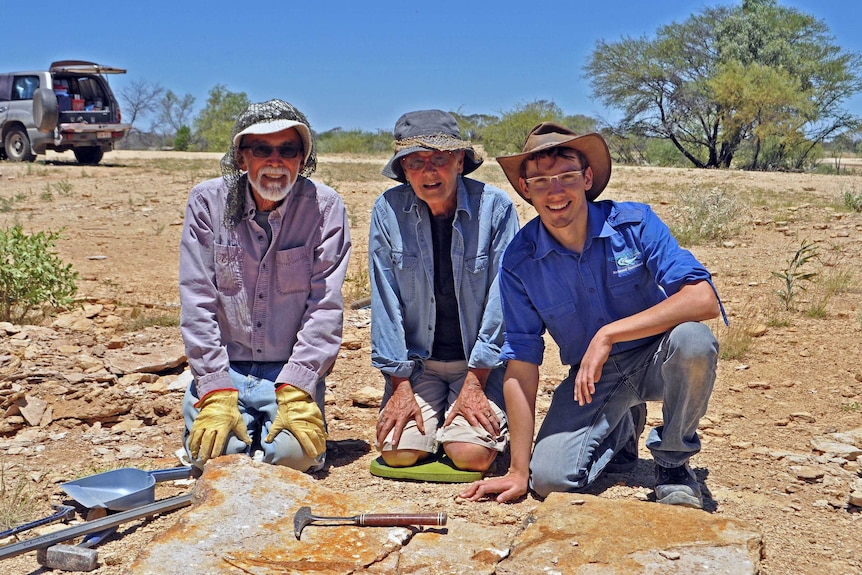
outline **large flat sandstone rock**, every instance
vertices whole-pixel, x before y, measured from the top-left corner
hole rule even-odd
[[[702,511],[631,500],[611,500],[587,495],[554,493],[550,495],[536,510],[532,522],[516,537],[511,556],[497,566],[496,575],[508,575],[532,573],[585,575],[638,575],[642,574],[685,575],[700,573],[715,575],[754,575],[758,573],[763,541],[759,532],[743,522],[706,513]]]
[[[246,456],[236,455],[211,460],[195,487],[192,508],[183,514],[174,526],[156,538],[128,569],[134,575],[191,574],[233,574],[248,573],[259,575],[306,573],[323,574],[398,573],[410,565],[410,573],[492,574],[497,560],[509,551],[498,547],[506,538],[502,529],[484,527],[480,530],[466,522],[452,521],[445,527],[386,528],[345,525],[307,526],[298,542],[294,536],[293,516],[301,506],[310,506],[315,515],[338,517],[352,516],[362,512],[385,513],[424,513],[438,510],[421,508],[421,503],[398,501],[370,501],[323,488],[308,475],[287,468],[254,462]]]
[[[637,501],[614,500],[579,494],[553,494],[537,506],[524,527],[480,525],[452,518],[445,527],[384,528],[346,525],[307,526],[298,542],[293,531],[293,515],[302,506],[310,506],[315,515],[345,517],[362,513],[435,512],[440,510],[423,508],[421,501],[373,501],[324,488],[311,477],[290,469],[254,462],[243,454],[211,460],[195,487],[193,504],[170,529],[156,537],[147,550],[134,561],[127,572],[136,575],[191,574],[237,574],[270,575],[282,574],[491,575],[525,574],[620,575],[637,574],[688,575],[692,573],[751,575],[758,573],[761,550],[761,534],[744,523],[704,512]],[[489,502],[467,505],[497,505]]]

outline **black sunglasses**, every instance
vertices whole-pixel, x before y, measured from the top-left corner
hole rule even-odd
[[[248,146],[242,146],[238,149],[244,150],[248,149],[251,150],[253,156],[257,158],[267,158],[271,156],[274,150],[276,150],[281,158],[288,159],[296,158],[301,152],[301,148],[287,144],[275,147],[267,144],[255,144]]]

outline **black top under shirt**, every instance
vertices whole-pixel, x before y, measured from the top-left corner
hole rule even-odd
[[[454,281],[451,252],[454,215],[446,217],[431,217],[431,228],[434,263],[434,290],[436,302],[436,323],[431,358],[442,361],[465,360]]]
[[[268,219],[271,212],[269,211],[256,211],[254,217],[255,222],[265,231],[267,238],[267,246],[271,245],[272,239],[272,229],[269,223]]]

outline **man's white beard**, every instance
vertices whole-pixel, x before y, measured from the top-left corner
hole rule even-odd
[[[292,174],[287,168],[263,167],[257,173],[256,179],[252,183],[254,189],[263,199],[273,202],[278,202],[284,199],[291,189],[297,179],[297,174]],[[287,183],[283,186],[277,182],[262,176],[287,176]]]

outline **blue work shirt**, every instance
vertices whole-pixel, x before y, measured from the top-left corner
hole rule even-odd
[[[410,186],[405,184],[387,190],[375,202],[372,211],[369,235],[369,272],[372,291],[372,321],[371,325],[372,365],[387,375],[407,378],[422,371],[421,361],[430,358],[436,323],[431,215],[426,204],[418,198]],[[473,179],[459,177],[451,246],[451,257],[461,332],[460,336],[469,367],[490,369],[501,366],[500,352],[504,336],[502,316],[497,280],[499,265],[506,247],[517,232],[519,225],[514,205],[506,193],[498,188]]]
[[[499,281],[507,336],[500,357],[541,365],[544,352],[543,333],[547,330],[559,347],[562,364],[573,366],[580,363],[592,338],[602,326],[650,308],[678,291],[684,285],[704,280],[713,285],[710,273],[689,251],[681,248],[664,222],[645,204],[631,202],[619,203],[607,200],[588,203],[588,232],[583,252],[579,254],[564,247],[551,236],[538,217],[526,224],[511,243],[503,258]],[[643,346],[661,335],[616,343],[610,351],[614,354]]]

